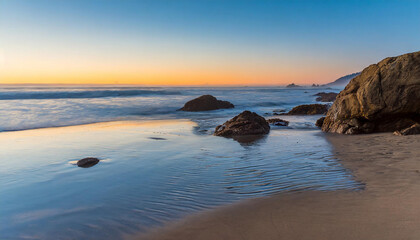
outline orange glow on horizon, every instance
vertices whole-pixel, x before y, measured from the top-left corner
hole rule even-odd
[[[286,85],[292,83],[304,85],[319,84],[327,83],[332,81],[340,75],[321,71],[308,73],[287,73],[282,74],[276,73],[271,74],[248,70],[247,72],[218,71],[209,73],[195,71],[186,72],[150,73],[146,74],[134,73],[75,73],[63,74],[59,73],[15,74],[0,73],[1,84],[116,84],[139,85],[158,85],[181,86],[199,86],[206,85],[223,86],[236,85],[240,86],[247,85],[255,86],[262,85]]]

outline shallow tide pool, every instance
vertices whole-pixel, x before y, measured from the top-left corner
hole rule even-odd
[[[187,120],[145,122],[129,121],[112,122],[75,126],[0,133],[0,239],[119,239],[125,234],[129,234],[179,218],[193,212],[244,199],[282,192],[310,190],[336,190],[341,189],[358,190],[361,186],[333,156],[330,144],[326,141],[319,130],[273,129],[269,135],[250,143],[240,143],[232,139],[217,137],[205,132],[197,134],[197,124]],[[73,164],[77,160],[89,156],[101,158],[101,162],[90,168],[80,168]]]

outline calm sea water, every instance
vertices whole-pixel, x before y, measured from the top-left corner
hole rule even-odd
[[[110,88],[86,87],[61,88],[43,87],[21,88],[8,87],[0,89],[0,198],[0,239],[119,239],[125,234],[131,234],[181,217],[193,212],[244,199],[282,192],[316,190],[360,189],[361,185],[353,179],[351,175],[334,157],[330,145],[313,123],[321,116],[283,116],[291,122],[290,126],[273,128],[269,135],[250,143],[240,143],[230,139],[211,136],[214,127],[244,110],[251,110],[267,117],[276,109],[288,110],[294,106],[315,101],[313,94],[326,90],[315,88],[300,89],[270,88],[130,88],[114,87]],[[190,113],[176,111],[186,101],[203,94],[210,94],[235,104],[235,109]],[[72,162],[87,156],[99,157],[102,161],[94,167],[85,169],[76,167]],[[103,123],[75,126],[95,122]],[[49,128],[56,126],[70,126],[58,128]]]

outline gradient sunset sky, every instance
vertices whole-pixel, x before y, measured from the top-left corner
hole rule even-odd
[[[338,1],[285,1],[263,0],[248,1],[210,0],[206,1],[158,0],[143,1],[83,0],[60,1],[52,0],[0,0],[0,83],[142,84],[173,85],[279,85],[293,82],[299,84],[326,83],[344,75],[359,71],[368,65],[387,57],[420,50],[420,1],[388,1],[384,0]]]

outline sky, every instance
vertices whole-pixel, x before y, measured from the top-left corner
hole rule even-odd
[[[277,0],[150,0],[146,1],[86,0],[57,1],[53,0],[0,0],[0,83],[10,84],[33,83],[72,84],[129,84],[152,85],[270,85],[326,83],[348,74],[359,71],[383,58],[420,50],[420,1],[412,0],[389,1],[385,0],[336,1],[320,0]]]

